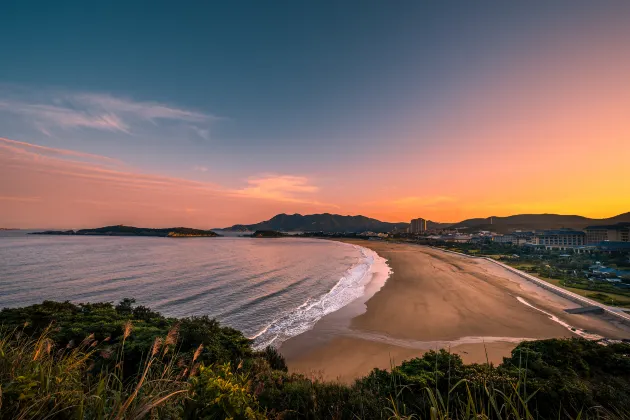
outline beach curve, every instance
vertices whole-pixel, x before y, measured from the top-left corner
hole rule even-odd
[[[427,247],[410,244],[398,244],[382,241],[349,241],[345,242],[367,247],[387,260],[392,272],[386,283],[363,303],[363,310],[351,304],[332,314],[322,317],[313,328],[284,342],[280,348],[291,371],[314,375],[329,380],[349,382],[368,373],[374,368],[389,368],[392,363],[419,356],[430,349],[445,348],[460,355],[466,363],[490,361],[499,364],[520,341],[536,339],[578,337],[576,333],[552,319],[549,315],[561,319],[569,319],[567,323],[579,330],[610,338],[629,338],[630,333],[628,329],[610,322],[604,317],[593,315],[569,315],[563,310],[576,305],[488,261],[470,259]],[[530,306],[523,304],[521,296],[526,297]]]

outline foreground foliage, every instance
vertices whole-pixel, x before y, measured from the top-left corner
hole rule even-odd
[[[252,350],[249,340],[236,330],[224,327],[204,316],[175,320],[161,315],[126,299],[116,305],[105,303],[79,305],[53,302],[0,311],[0,419],[76,418],[93,419],[136,419],[149,418],[172,419],[262,419],[266,418],[299,419],[535,419],[582,418],[617,419],[630,418],[630,343],[604,345],[580,339],[546,340],[521,343],[498,368],[487,364],[464,364],[459,357],[444,351],[430,352],[386,371],[376,369],[350,386],[316,380],[287,372],[283,357],[272,347],[260,352]]]

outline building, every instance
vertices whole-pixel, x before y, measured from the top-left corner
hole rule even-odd
[[[497,235],[493,237],[493,241],[498,243],[509,244],[515,244],[516,242],[516,236],[511,234],[506,234],[502,235]]]
[[[569,229],[559,229],[557,230],[547,230],[535,233],[532,239],[532,244],[538,246],[544,247],[547,249],[568,249],[585,246],[586,242],[586,232]]]
[[[589,226],[585,228],[588,244],[597,244],[604,241],[619,242],[630,242],[630,223],[624,222],[622,223],[618,223],[614,225]]]
[[[516,231],[512,233],[512,234],[515,238],[513,243],[520,246],[529,244],[529,245],[533,244],[534,233],[533,232],[525,231]]]
[[[426,232],[427,228],[427,221],[422,218],[418,218],[416,219],[411,220],[410,225],[410,232],[408,233],[415,234],[422,234]]]
[[[603,252],[614,253],[626,253],[630,254],[630,241],[603,241],[597,244],[597,249]]]

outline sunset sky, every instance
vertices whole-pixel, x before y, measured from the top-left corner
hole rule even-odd
[[[0,227],[43,228],[74,228],[118,224],[209,228],[262,221],[278,213],[319,213],[360,214],[388,221],[406,221],[416,216],[449,223],[472,217],[503,216],[520,213],[557,213],[607,217],[630,211],[630,2],[626,1],[351,1],[221,2],[82,2],[1,2],[0,13]]]

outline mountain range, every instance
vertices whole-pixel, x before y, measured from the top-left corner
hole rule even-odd
[[[524,230],[528,231],[535,230],[569,228],[581,230],[590,225],[610,225],[622,222],[630,222],[630,211],[613,217],[600,219],[590,218],[577,215],[537,214],[522,214],[504,217],[475,218],[462,221],[451,225],[451,228],[468,229],[475,231],[480,230],[488,230],[500,233],[505,233],[517,230]]]
[[[385,222],[359,215],[355,216],[346,216],[328,213],[307,215],[291,214],[279,214],[268,220],[248,225],[239,224],[223,229],[227,231],[250,231],[263,230],[317,232],[361,232],[365,231],[380,232],[389,232],[395,229],[406,229],[410,223],[402,222]],[[516,230],[536,230],[565,228],[582,229],[590,225],[605,225],[623,222],[630,222],[630,212],[607,218],[597,219],[574,215],[542,214],[522,214],[504,217],[473,218],[456,223],[442,223],[427,221],[427,229],[459,228],[466,232],[489,230],[500,233],[505,233]]]
[[[245,231],[268,230],[284,231],[323,232],[362,232],[366,231],[379,232],[390,232],[396,228],[401,229],[406,229],[409,225],[409,223],[400,222],[396,223],[385,222],[359,215],[357,216],[346,216],[326,213],[322,214],[305,215],[295,214],[290,215],[282,213],[275,216],[269,220],[254,224],[246,225],[235,225],[225,229],[229,231]]]

